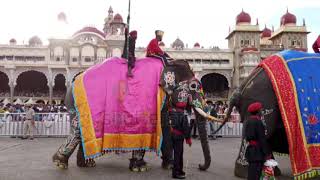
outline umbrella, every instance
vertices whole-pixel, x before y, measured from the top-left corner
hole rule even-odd
[[[14,103],[15,105],[18,104],[24,104],[22,100],[18,98]]]
[[[31,98],[24,104],[30,105],[35,104],[34,100]]]
[[[9,98],[5,98],[3,102],[1,102],[5,105],[10,103],[11,102],[7,99]]]

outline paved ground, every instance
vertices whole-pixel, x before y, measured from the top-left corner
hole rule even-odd
[[[152,168],[149,172],[141,173],[133,173],[128,170],[128,160],[131,154],[111,155],[102,157],[97,160],[97,167],[88,169],[78,168],[75,162],[75,153],[70,160],[69,170],[61,170],[56,168],[51,161],[51,157],[55,151],[64,139],[46,138],[40,138],[33,140],[23,140],[12,138],[0,138],[0,180],[74,180],[106,180],[110,179],[115,180],[127,180],[150,179],[154,180],[171,179],[170,171],[160,169],[161,159],[153,154],[148,153],[146,159]],[[194,140],[191,148],[185,146],[185,163],[188,179],[211,180],[239,180],[239,178],[234,177],[233,172],[234,162],[237,155],[240,141],[236,138],[221,138],[214,141],[210,141],[212,160],[212,166],[205,172],[201,172],[197,169],[198,163],[203,162],[201,147],[199,140]],[[285,180],[290,179],[290,165],[288,157],[280,157],[279,160],[284,176],[277,178]]]

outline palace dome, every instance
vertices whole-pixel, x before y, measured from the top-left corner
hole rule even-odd
[[[96,28],[94,27],[86,26],[88,27],[85,27],[73,34],[75,35],[72,36],[76,36],[77,34],[89,32],[90,33],[94,33],[99,35],[103,37],[105,37],[105,34]]]
[[[288,11],[287,9],[287,13],[282,16],[281,19],[280,25],[295,24],[296,24],[296,16],[288,12]]]
[[[179,49],[183,49],[184,48],[184,44],[183,41],[178,38],[173,42],[172,47],[172,48]]]
[[[9,40],[10,45],[11,44],[16,44],[17,43],[16,39],[12,38]]]
[[[65,13],[64,12],[60,12],[57,17],[58,21],[61,21],[66,22],[67,18]]]
[[[197,41],[194,45],[194,48],[200,48],[200,45]]]
[[[237,25],[241,23],[246,23],[250,24],[251,23],[251,19],[250,15],[242,10],[242,12],[238,15],[237,15],[236,19],[236,23]]]
[[[123,23],[123,19],[121,15],[117,13],[114,17],[113,22],[116,23]]]
[[[271,33],[272,34],[270,29],[269,29],[266,27],[265,27],[262,32],[261,34],[261,38],[271,37]]]
[[[37,36],[34,36],[30,38],[29,41],[29,45],[31,46],[35,46],[42,45],[42,43],[41,39]]]

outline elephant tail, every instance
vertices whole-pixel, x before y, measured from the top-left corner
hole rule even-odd
[[[233,107],[238,106],[240,100],[241,94],[241,93],[240,89],[236,89],[231,98],[230,99],[229,107],[226,115],[224,118],[223,122],[222,123],[213,133],[214,134],[215,134],[220,131],[223,126],[228,122],[231,116],[232,111]]]

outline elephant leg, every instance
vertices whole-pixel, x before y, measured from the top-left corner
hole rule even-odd
[[[138,172],[142,172],[146,171],[150,169],[147,165],[147,164],[144,160],[145,150],[136,150],[132,152],[132,158],[130,160],[129,168],[131,171]]]
[[[81,142],[80,131],[79,127],[75,126],[77,127],[73,127],[73,131],[71,135],[68,136],[66,140],[59,148],[57,152],[53,155],[52,159],[53,161],[56,165],[57,166],[64,169],[68,168],[68,160],[76,148],[79,143]]]
[[[162,157],[162,168],[165,169],[170,169],[172,168],[173,156],[173,149],[171,137],[170,128],[168,124],[168,114],[166,113],[162,113],[162,133],[163,139],[161,149]]]
[[[80,143],[79,148],[77,154],[77,166],[80,167],[95,167],[96,165],[95,161],[93,159],[87,160],[85,160],[83,149],[82,143],[81,145]]]
[[[235,167],[234,172],[235,176],[243,178],[247,178],[248,170],[248,163],[245,157],[246,147],[247,149],[247,143],[245,139],[242,139],[240,150],[237,158],[235,163]]]
[[[203,165],[199,164],[199,169],[204,171],[208,169],[210,167],[211,161],[210,149],[208,141],[207,133],[206,128],[206,120],[204,118],[200,117],[197,122],[199,135],[200,137],[201,144],[203,152],[205,163]]]

